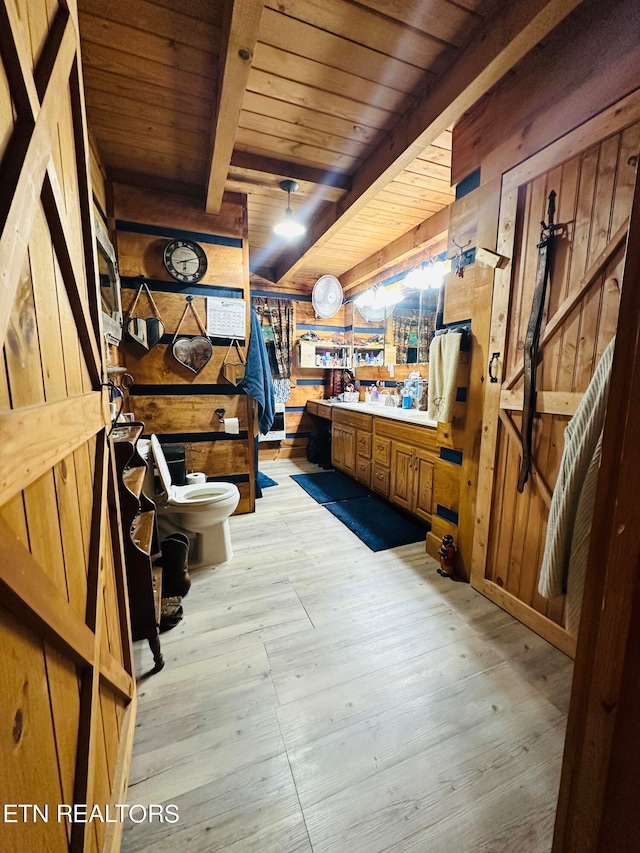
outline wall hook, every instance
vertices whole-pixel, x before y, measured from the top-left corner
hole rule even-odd
[[[457,241],[452,237],[452,243],[458,250],[454,257],[455,267],[455,275],[460,278],[464,278],[464,266],[462,263],[462,258],[464,250],[471,244],[471,239],[462,245],[456,242]]]
[[[224,423],[225,408],[218,408],[214,410],[214,414],[219,418],[220,423]]]

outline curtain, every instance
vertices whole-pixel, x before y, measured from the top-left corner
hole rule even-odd
[[[260,297],[252,297],[252,303],[258,315],[263,335],[270,357],[272,372],[277,379],[289,379],[291,375],[294,327],[293,316],[293,302],[290,300]]]
[[[408,354],[411,350],[414,362],[425,363],[429,361],[429,347],[435,331],[435,315],[424,311],[395,309],[393,316],[393,342],[396,347],[396,364],[408,364]]]

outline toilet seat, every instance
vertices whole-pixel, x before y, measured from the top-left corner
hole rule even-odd
[[[181,486],[173,486],[168,498],[167,505],[184,506],[210,505],[225,500],[231,495],[235,494],[235,486],[231,490],[228,483],[218,483],[212,482],[205,485],[204,484]]]
[[[157,437],[154,433],[151,437],[151,446],[158,469],[164,492],[167,496],[166,507],[172,506],[184,508],[189,507],[207,507],[235,497],[238,488],[233,484],[222,482],[214,482],[202,484],[179,486],[173,484],[170,471],[163,450]]]

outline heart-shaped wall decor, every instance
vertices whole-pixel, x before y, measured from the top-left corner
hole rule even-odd
[[[208,338],[201,336],[196,336],[192,338],[177,338],[174,342],[172,348],[173,356],[177,361],[195,374],[198,374],[206,365],[212,357],[212,346],[211,342]]]
[[[144,348],[148,351],[159,342],[165,332],[165,328],[163,323],[159,318],[155,317],[142,318],[138,317],[131,317],[128,321],[126,330],[130,339]]]
[[[227,381],[237,387],[244,377],[246,366],[245,362],[225,362],[222,366],[222,373],[226,381]]]

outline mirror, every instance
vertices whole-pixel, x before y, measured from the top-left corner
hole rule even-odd
[[[100,295],[102,315],[103,334],[109,343],[118,345],[122,338],[122,310],[120,288],[120,281],[115,250],[99,215],[94,214]]]
[[[194,374],[198,374],[206,365],[212,357],[212,345],[210,340],[202,336],[196,336],[192,338],[179,338],[173,341],[172,352],[175,359]]]
[[[159,318],[153,317],[144,318],[138,317],[131,317],[127,323],[127,333],[131,340],[147,350],[149,350],[159,342],[165,332],[165,326]]]
[[[386,318],[374,316],[369,319],[356,307],[356,319],[353,325],[360,328],[360,332],[354,332],[353,341],[354,346],[355,366],[379,366],[383,364],[423,364],[428,362],[430,344],[435,332],[436,318],[440,289],[410,290],[406,289],[400,302],[386,311]],[[370,334],[364,331],[368,325],[371,329]],[[380,349],[379,353],[373,352],[376,346]]]
[[[429,349],[436,330],[436,320],[449,265],[444,251],[422,261],[412,268],[402,270],[384,281],[376,282],[369,287],[370,297],[365,298],[363,307],[359,306],[358,297],[354,300],[354,329],[359,326],[359,334],[354,331],[353,342],[354,366],[427,364],[429,359]],[[376,342],[385,350],[376,358],[374,353],[366,354]],[[368,307],[368,302],[377,302],[388,307]],[[373,360],[362,362],[361,354]],[[367,326],[371,326],[371,332],[367,334]]]
[[[429,357],[429,348],[435,332],[436,318],[439,290],[422,290],[406,291],[404,300],[394,307],[394,311],[388,322],[387,334],[391,336],[396,352],[396,364],[421,364],[428,363]]]

